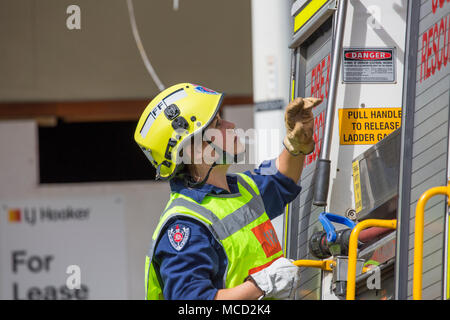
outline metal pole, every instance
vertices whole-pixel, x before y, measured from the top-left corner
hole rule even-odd
[[[345,26],[345,22],[347,7],[347,0],[339,0],[338,8],[336,13],[337,19],[335,26],[334,40],[331,58],[331,62],[330,83],[329,94],[327,102],[327,106],[325,128],[322,147],[321,156],[318,161],[316,180],[314,188],[314,199],[313,204],[317,206],[326,206],[329,186],[330,168],[330,162],[331,136],[333,129],[335,111],[336,95],[339,77],[339,73],[341,57],[343,37]]]

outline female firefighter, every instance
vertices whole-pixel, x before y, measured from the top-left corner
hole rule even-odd
[[[151,101],[141,116],[135,132],[135,139],[156,170],[157,179],[170,180],[170,198],[153,235],[145,266],[146,298],[151,299],[293,299],[299,284],[299,269],[288,259],[284,258],[282,250],[270,220],[283,213],[285,205],[295,199],[301,189],[296,182],[300,179],[305,155],[314,150],[312,108],[320,103],[320,98],[297,98],[288,105],[285,113],[286,135],[283,143],[285,147],[276,159],[265,161],[256,170],[237,174],[227,174],[228,167],[245,149],[234,131],[234,124],[221,118],[218,113],[224,95],[196,84],[181,83],[164,90]]]

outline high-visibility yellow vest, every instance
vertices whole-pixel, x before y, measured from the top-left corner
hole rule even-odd
[[[161,217],[158,225],[152,237],[152,242],[150,250],[146,258],[145,269],[146,299],[153,300],[159,300],[164,299],[162,287],[162,281],[152,262],[155,247],[159,239],[161,231],[167,223],[175,217],[187,217],[203,223],[222,246],[227,257],[227,270],[224,281],[224,288],[232,288],[243,283],[247,276],[263,269],[271,264],[275,260],[284,256],[273,226],[265,210],[261,195],[255,182],[245,174],[237,174],[239,193],[216,195],[207,195],[200,205],[189,197],[176,193],[171,193],[170,199]]]

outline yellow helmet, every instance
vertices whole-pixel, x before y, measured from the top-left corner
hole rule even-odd
[[[181,162],[180,153],[185,142],[190,140],[195,134],[203,131],[215,117],[220,107],[224,94],[212,90],[199,85],[188,83],[182,83],[170,87],[164,90],[155,97],[147,106],[141,116],[135,131],[134,138],[156,170],[156,178],[165,180],[174,177],[181,167]]]

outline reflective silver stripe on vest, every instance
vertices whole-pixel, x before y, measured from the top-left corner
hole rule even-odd
[[[218,230],[214,223],[212,226],[213,228],[221,239],[222,240],[238,231],[258,218],[265,212],[261,197],[258,196],[253,198],[249,202],[225,217],[220,221],[222,225],[224,230]]]
[[[250,194],[254,197],[258,197],[258,196],[253,189],[247,182],[246,180],[239,175],[234,175],[237,177],[238,181],[246,190],[250,192]]]
[[[254,190],[250,186],[243,178],[237,175],[239,182],[253,197],[250,201],[221,220],[211,211],[198,203],[181,198],[177,198],[172,201],[165,211],[166,212],[176,206],[183,206],[199,214],[212,223],[212,228],[216,234],[216,235],[219,240],[223,240],[241,229],[261,216],[265,211],[264,205],[261,196],[256,194]]]
[[[194,211],[213,223],[219,222],[219,218],[213,213],[209,210],[203,206],[195,202],[187,200],[183,198],[175,198],[170,204],[164,212],[164,213],[176,206],[180,206],[185,207]]]

